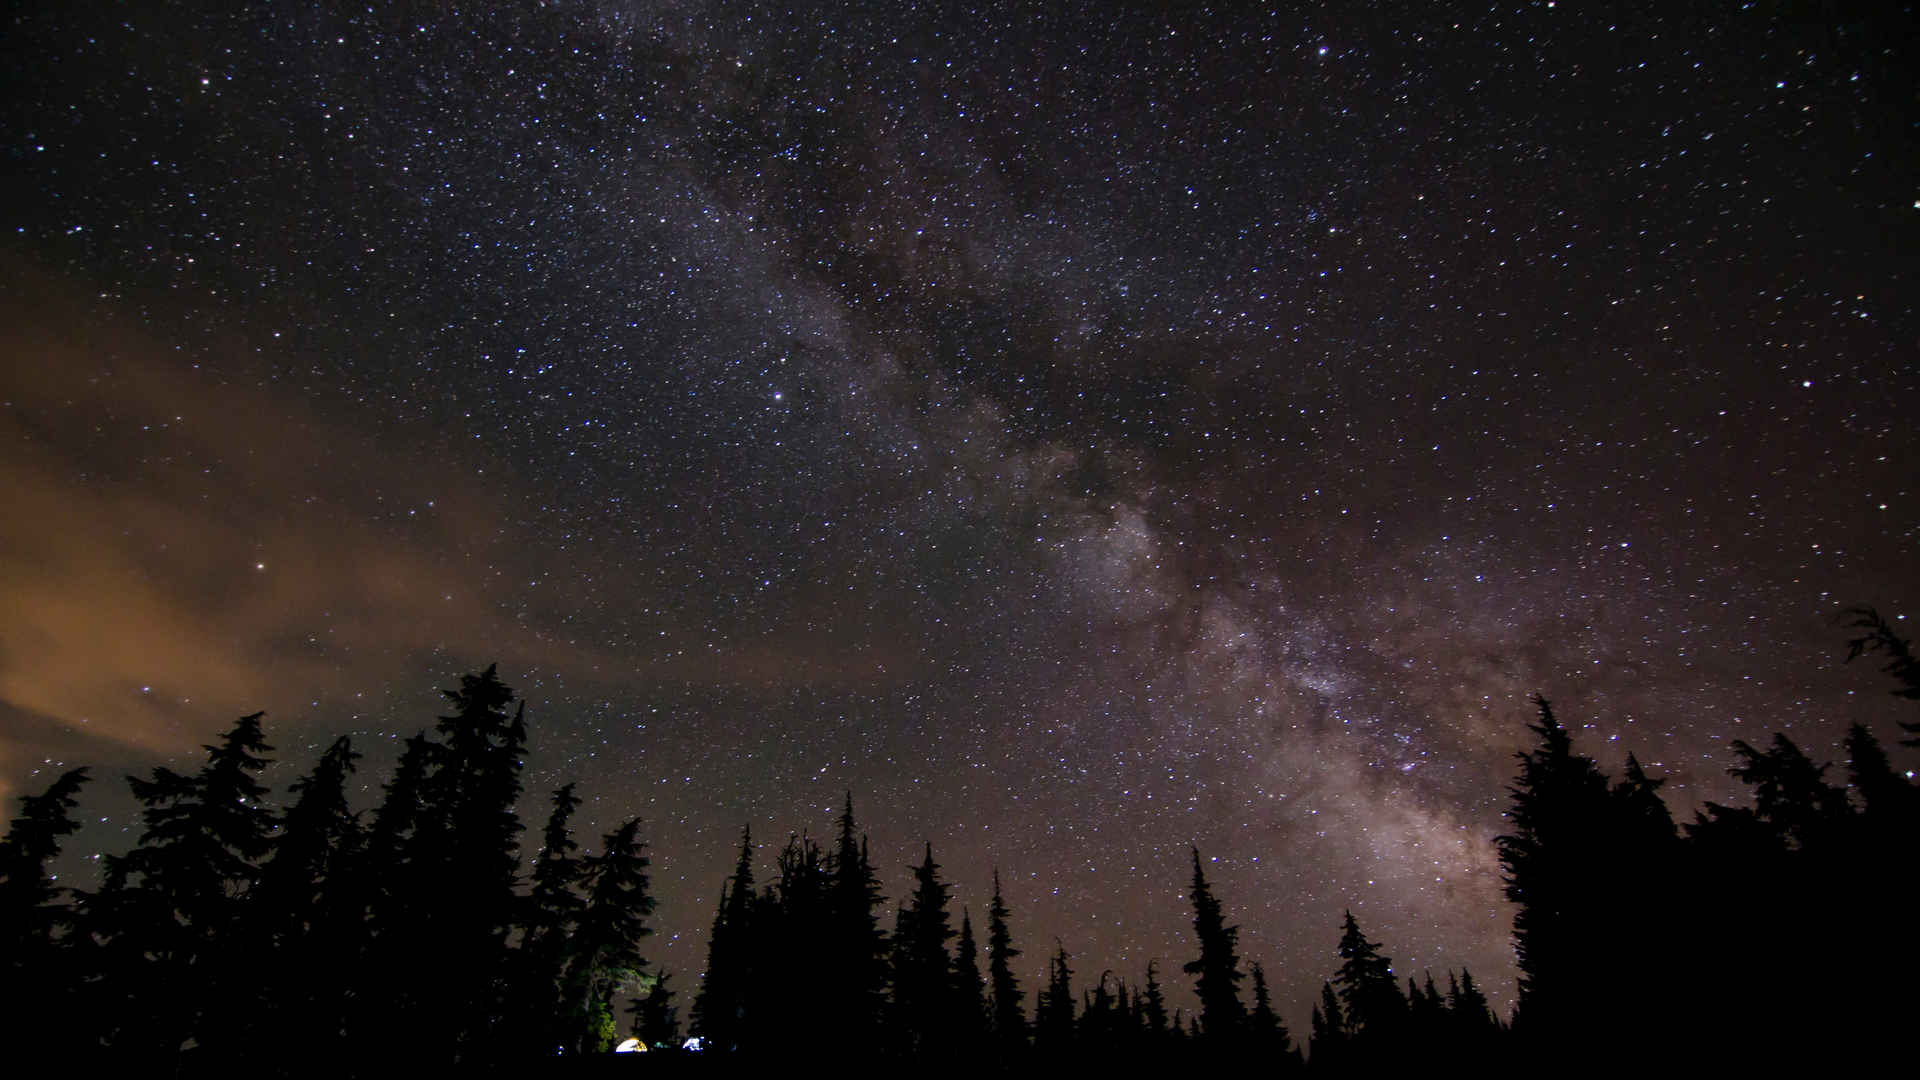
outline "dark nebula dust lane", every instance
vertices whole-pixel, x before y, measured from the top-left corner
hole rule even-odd
[[[496,661],[534,720],[529,799],[578,778],[584,837],[643,813],[659,892],[653,962],[693,973],[738,833],[824,835],[850,789],[895,893],[927,840],[976,916],[998,867],[1037,982],[1049,941],[1128,978],[1187,954],[1189,844],[1297,1027],[1351,908],[1404,972],[1472,967],[1503,1007],[1512,997],[1511,922],[1493,846],[1534,693],[1546,694],[1604,767],[1637,753],[1680,809],[1736,795],[1726,743],[1785,730],[1824,761],[1856,719],[1891,737],[1894,706],[1872,670],[1842,665],[1841,609],[1870,602],[1899,622],[1917,598],[1915,227],[1912,17],[1775,3],[1712,11],[1577,5],[1290,5],[1146,16],[1098,6],[557,3],[487,12],[439,4],[20,8],[0,45],[5,230],[0,245],[1,790],[10,798],[81,762],[103,775],[190,758],[239,714],[265,708],[284,784],[342,732],[366,747],[365,799],[460,674]],[[138,825],[119,782],[97,784],[85,851],[123,849]]]

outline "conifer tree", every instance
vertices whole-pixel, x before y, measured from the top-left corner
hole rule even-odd
[[[236,1051],[228,1018],[241,1014],[240,995],[252,992],[242,973],[250,960],[229,929],[245,923],[245,899],[257,880],[259,862],[270,850],[274,818],[257,775],[267,764],[260,712],[242,717],[217,745],[207,745],[207,763],[192,777],[157,767],[149,779],[128,778],[135,797],[143,804],[143,834],[132,852],[107,858],[107,884],[94,900],[90,927],[108,938],[103,989],[113,997],[101,1004],[124,1026],[121,1048],[151,1053],[157,1061],[170,1061],[188,1039],[222,1060]]]
[[[825,973],[825,997],[841,1014],[835,1025],[858,1045],[873,1046],[879,1038],[887,1005],[888,943],[876,909],[886,900],[867,853],[866,839],[857,832],[851,795],[848,791],[838,824],[838,837],[830,865],[832,877],[826,954],[832,958]]]
[[[753,984],[752,929],[751,922],[754,904],[753,850],[750,829],[743,827],[736,869],[723,888],[718,911],[709,939],[707,968],[690,1017],[692,1034],[701,1038],[711,1050],[727,1051],[740,1049],[742,1033],[749,1006],[749,993]]]
[[[1742,762],[1728,771],[1753,789],[1758,817],[1773,826],[1789,847],[1802,850],[1819,847],[1833,840],[1852,811],[1843,791],[1823,779],[1829,765],[1815,765],[1785,734],[1776,734],[1767,750],[1758,750],[1742,740],[1734,740],[1731,746]]]
[[[542,833],[542,845],[534,861],[530,892],[522,905],[521,939],[513,957],[514,1009],[530,1050],[550,1055],[568,1039],[562,984],[568,959],[569,943],[585,903],[577,888],[581,873],[581,862],[573,853],[578,849],[570,830],[570,818],[581,803],[573,782],[556,789],[550,798],[551,810]]]
[[[1249,1018],[1249,1048],[1258,1058],[1280,1069],[1287,1069],[1297,1063],[1290,1033],[1273,1007],[1268,986],[1262,965],[1255,961],[1251,966],[1254,1005]]]
[[[1208,1039],[1218,1047],[1231,1047],[1245,1030],[1246,1013],[1238,993],[1238,984],[1244,976],[1239,967],[1237,944],[1238,926],[1225,926],[1221,903],[1212,894],[1202,868],[1199,853],[1196,846],[1192,851],[1192,877],[1191,900],[1194,910],[1194,927],[1200,955],[1185,965],[1184,972],[1196,976],[1196,993],[1200,1002],[1199,1022]]]
[[[1540,741],[1535,749],[1519,754],[1520,776],[1512,788],[1511,833],[1497,837],[1508,899],[1516,904],[1514,939],[1520,974],[1520,996],[1516,1022],[1547,1046],[1569,1034],[1575,1027],[1587,1024],[1607,1006],[1592,999],[1583,980],[1615,960],[1591,939],[1590,929],[1598,924],[1594,907],[1607,893],[1604,877],[1613,867],[1595,864],[1594,853],[1608,850],[1613,804],[1606,779],[1590,759],[1573,753],[1571,736],[1559,723],[1546,699],[1535,697],[1540,721],[1529,726]]]
[[[354,1006],[353,1029],[361,1046],[378,1047],[382,1053],[417,1059],[430,1056],[424,1049],[413,1047],[411,1020],[418,1012],[421,998],[433,992],[419,980],[418,972],[432,970],[426,942],[438,892],[432,864],[424,851],[433,832],[427,821],[426,787],[441,750],[423,731],[408,738],[368,829],[357,887],[356,909],[364,910],[369,938],[361,989]]]
[[[1146,970],[1144,984],[1139,997],[1139,1007],[1146,1036],[1152,1046],[1162,1046],[1170,1033],[1164,994],[1157,977],[1157,960],[1150,960]]]
[[[1848,663],[1868,653],[1884,654],[1883,672],[1893,677],[1897,685],[1891,692],[1894,696],[1911,701],[1920,701],[1920,659],[1916,659],[1910,642],[1896,634],[1891,625],[1872,607],[1864,606],[1850,609],[1846,614],[1852,618],[1849,627],[1861,633],[1849,642]],[[1898,725],[1912,737],[1902,740],[1902,746],[1920,747],[1920,720],[1900,720]]]
[[[74,919],[74,911],[61,901],[67,890],[55,884],[49,865],[59,855],[62,839],[79,828],[70,812],[77,806],[77,793],[88,779],[86,766],[62,773],[43,793],[20,797],[20,809],[0,843],[0,984],[12,988],[9,1021],[21,1032],[31,1032],[50,1045],[78,1046],[81,1033],[74,1031],[78,1003],[77,968],[81,966],[67,932]]]
[[[1103,970],[1095,986],[1083,994],[1083,1006],[1076,1033],[1078,1043],[1088,1051],[1096,1054],[1112,1052],[1122,1033],[1116,992],[1110,985],[1113,980],[1111,970]]]
[[[977,947],[968,910],[963,906],[963,916],[953,960],[953,983],[951,991],[954,1034],[957,1046],[969,1053],[975,1053],[984,1044],[990,1021],[986,983],[979,968]]]
[[[1049,960],[1047,985],[1037,1000],[1034,1024],[1034,1049],[1051,1054],[1061,1053],[1074,1042],[1076,1008],[1071,978],[1070,956],[1058,941],[1055,953]]]
[[[1483,992],[1478,987],[1470,971],[1463,967],[1457,980],[1449,973],[1446,1020],[1452,1034],[1449,1042],[1463,1058],[1470,1059],[1485,1052],[1499,1026]]]
[[[1855,723],[1850,729],[1845,741],[1849,757],[1849,775],[1852,789],[1859,793],[1863,817],[1893,827],[1908,824],[1915,810],[1915,789],[1912,783],[1895,772],[1887,755],[1878,740],[1865,725]]]
[[[325,751],[311,772],[291,785],[293,800],[271,854],[261,869],[251,928],[252,943],[274,956],[260,979],[253,1030],[247,1033],[249,1056],[265,1053],[271,1042],[297,1036],[317,1060],[337,1061],[344,1052],[344,1034],[349,1024],[356,965],[349,963],[367,947],[359,881],[362,831],[357,815],[349,808],[345,787],[360,757],[347,737],[339,737]]]
[[[1403,1031],[1407,1002],[1401,994],[1388,957],[1381,954],[1377,945],[1366,938],[1349,910],[1345,917],[1338,953],[1343,962],[1333,982],[1339,989],[1346,1030],[1355,1040],[1371,1050],[1383,1048]]]
[[[20,813],[12,820],[0,847],[0,936],[5,945],[3,956],[9,985],[26,986],[22,972],[37,969],[47,959],[69,914],[59,902],[64,889],[55,885],[47,870],[60,850],[62,838],[79,829],[70,813],[77,805],[76,794],[88,779],[86,766],[64,772],[41,794],[20,797]]]
[[[644,997],[635,998],[630,1007],[633,1035],[653,1050],[677,1049],[680,1043],[679,1034],[678,1009],[671,1003],[675,993],[669,987],[670,975],[665,971],[651,979]]]
[[[640,822],[636,817],[604,837],[602,852],[581,860],[581,883],[587,897],[572,941],[566,979],[570,1014],[576,1027],[569,1048],[579,1053],[601,1053],[611,1048],[615,1030],[614,1003],[641,975],[646,964],[639,951],[641,939],[652,932],[645,922],[653,909],[648,874],[649,863],[637,834]]]
[[[1331,983],[1323,983],[1320,1003],[1313,1008],[1311,1015],[1311,1033],[1309,1049],[1309,1063],[1316,1072],[1327,1072],[1344,1067],[1347,1055],[1348,1027],[1339,999]]]
[[[954,1045],[951,959],[946,943],[955,936],[948,909],[950,887],[940,880],[929,842],[922,864],[914,868],[914,888],[907,906],[901,911],[899,944],[894,981],[894,1004],[900,1035],[907,1040],[911,1052],[945,1051]]]
[[[416,1000],[417,1022],[428,1034],[426,1045],[450,1046],[454,1060],[473,1060],[497,1054],[493,1019],[503,1011],[507,994],[507,940],[520,906],[516,890],[520,825],[516,812],[526,739],[524,703],[509,712],[516,698],[491,665],[480,674],[461,676],[459,689],[442,691],[453,707],[436,725],[442,741],[423,791],[424,812],[405,856],[419,873],[409,875],[409,881],[430,888],[432,917],[414,921],[429,968],[443,980],[444,990]]]
[[[1002,895],[1000,878],[997,869],[993,873],[994,891],[989,910],[988,956],[992,1032],[1001,1054],[1015,1053],[1027,1047],[1027,1027],[1023,1003],[1024,995],[1010,964],[1022,951],[1013,946],[1008,920],[1010,913]]]

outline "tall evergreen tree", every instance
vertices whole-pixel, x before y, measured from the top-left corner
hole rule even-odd
[[[1366,938],[1349,910],[1345,915],[1342,935],[1338,948],[1342,963],[1333,983],[1339,988],[1347,1032],[1360,1044],[1370,1050],[1385,1048],[1404,1032],[1407,1002],[1401,994],[1388,957],[1381,954],[1377,945]]]
[[[4,944],[4,963],[10,985],[27,986],[20,973],[46,960],[70,914],[59,902],[64,891],[48,873],[50,864],[60,851],[62,838],[76,832],[78,825],[69,812],[77,806],[76,794],[88,779],[86,766],[64,772],[41,794],[20,797],[20,810],[0,843],[0,936]]]
[[[571,817],[581,803],[572,782],[553,791],[549,816],[542,832],[542,845],[534,861],[530,892],[522,904],[521,937],[513,958],[512,1011],[530,1049],[545,1056],[562,1047],[570,1035],[562,986],[568,960],[570,940],[586,902],[577,890],[582,870],[570,828]]]
[[[1199,853],[1196,846],[1192,851],[1192,871],[1191,901],[1194,911],[1194,927],[1200,955],[1185,965],[1184,972],[1196,976],[1196,993],[1200,1002],[1199,1023],[1208,1040],[1218,1047],[1231,1047],[1245,1031],[1246,1015],[1237,986],[1244,976],[1240,970],[1237,949],[1238,926],[1225,926],[1221,903],[1213,896],[1203,871]]]
[[[1111,1054],[1124,1033],[1111,971],[1104,969],[1094,987],[1083,994],[1083,1006],[1076,1034],[1079,1045],[1093,1055]]]
[[[1535,749],[1519,754],[1520,776],[1512,788],[1511,833],[1497,837],[1508,899],[1516,904],[1514,939],[1520,974],[1520,996],[1516,1022],[1546,1046],[1588,1023],[1606,1003],[1593,1001],[1583,980],[1616,958],[1604,955],[1590,938],[1596,899],[1606,894],[1604,878],[1610,867],[1595,864],[1594,853],[1608,849],[1612,802],[1607,782],[1592,760],[1574,753],[1570,734],[1560,725],[1546,699],[1535,697],[1540,720],[1529,727],[1540,740]]]
[[[1150,960],[1146,970],[1144,983],[1139,998],[1139,1007],[1145,1034],[1151,1046],[1163,1047],[1170,1033],[1164,994],[1157,977],[1157,960]]]
[[[1457,979],[1449,971],[1449,988],[1446,1000],[1446,1022],[1450,1033],[1447,1043],[1460,1060],[1474,1060],[1485,1056],[1499,1030],[1499,1025],[1484,994],[1477,985],[1470,971],[1463,967]]]
[[[1331,983],[1323,983],[1320,1003],[1312,1009],[1309,1063],[1316,1072],[1333,1072],[1344,1068],[1347,1059],[1348,1027],[1343,1009]]]
[[[1074,1043],[1076,1006],[1072,986],[1071,958],[1063,944],[1056,942],[1056,951],[1049,961],[1047,985],[1038,998],[1033,1028],[1035,1049],[1050,1054],[1060,1054]]]
[[[519,905],[516,889],[521,825],[515,811],[526,742],[525,710],[491,665],[480,674],[462,676],[459,689],[443,692],[453,708],[436,725],[442,740],[436,770],[428,777],[425,792],[427,812],[408,859],[431,874],[433,896],[446,898],[422,925],[429,964],[443,976],[445,990],[416,1003],[425,1031],[451,1044],[455,1060],[472,1060],[496,1054],[493,1019],[504,1010],[508,939]]]
[[[582,860],[581,881],[587,898],[571,945],[566,981],[569,1012],[576,1026],[569,1048],[578,1053],[599,1053],[611,1049],[615,1039],[614,1004],[641,975],[646,964],[639,951],[641,939],[652,932],[645,922],[655,906],[649,892],[648,861],[638,836],[639,821],[636,817],[603,838],[603,851]]]
[[[953,984],[951,993],[954,1033],[957,1045],[969,1053],[977,1053],[985,1043],[990,1017],[987,996],[987,988],[978,963],[978,951],[968,910],[963,907],[963,916],[953,960]]]
[[[88,779],[86,766],[63,772],[43,793],[20,797],[20,809],[0,843],[0,984],[16,989],[7,1008],[16,1031],[30,1032],[49,1045],[78,1046],[81,1035],[74,1030],[79,962],[67,937],[74,918],[73,910],[61,901],[67,890],[57,885],[49,871],[64,838],[79,828],[70,812],[77,806],[77,793]]]
[[[988,956],[992,1032],[1000,1052],[1006,1054],[1024,1050],[1027,1045],[1027,1027],[1023,1003],[1023,994],[1010,962],[1022,952],[1013,946],[1009,923],[1010,913],[1003,897],[997,868],[993,873],[994,891],[989,913]]]
[[[1249,1018],[1248,1048],[1258,1059],[1280,1070],[1290,1070],[1298,1064],[1290,1033],[1273,1007],[1268,986],[1262,965],[1255,961],[1251,966],[1254,1005]]]
[[[426,791],[429,778],[438,761],[440,748],[423,730],[408,738],[368,829],[358,878],[356,907],[365,910],[369,945],[365,956],[361,990],[355,1001],[353,1024],[357,1043],[382,1055],[417,1060],[435,1056],[418,1046],[412,1019],[420,1012],[420,1001],[434,992],[420,981],[420,972],[433,970],[427,944],[439,890],[431,860],[423,855],[434,832],[429,824]]]
[[[297,1036],[316,1060],[339,1061],[344,1054],[357,965],[341,961],[358,957],[367,947],[359,881],[362,833],[358,817],[348,806],[346,786],[360,757],[347,737],[339,737],[327,748],[310,773],[291,785],[292,802],[271,855],[262,866],[249,929],[253,945],[269,951],[273,958],[259,978],[253,1029],[247,1033],[247,1056],[259,1056],[274,1042]]]
[[[901,931],[894,982],[894,1005],[900,1034],[907,1040],[912,1053],[945,1051],[954,1045],[954,1005],[951,994],[951,959],[946,943],[955,936],[948,909],[950,887],[940,880],[929,842],[922,864],[914,868],[914,889],[901,915]]]
[[[720,1051],[739,1050],[749,1006],[749,992],[753,985],[752,918],[755,900],[751,831],[743,826],[740,851],[734,873],[723,887],[719,907],[709,939],[707,968],[692,1009],[690,1030],[712,1049]]]
[[[242,717],[217,745],[206,745],[207,763],[192,777],[157,767],[149,779],[128,778],[135,797],[142,803],[144,830],[136,847],[125,855],[107,858],[107,884],[94,900],[91,928],[109,938],[103,987],[112,997],[100,1005],[123,1025],[121,1048],[151,1053],[156,1061],[169,1062],[184,1043],[199,1045],[202,1055],[224,1059],[236,1050],[226,1018],[243,1013],[239,999],[252,991],[248,957],[230,928],[245,924],[246,898],[257,880],[260,860],[268,853],[275,820],[257,776],[268,761],[259,712]]]
[[[828,903],[825,954],[832,958],[820,975],[827,1004],[839,1012],[834,1027],[857,1045],[874,1046],[879,1041],[887,1005],[888,943],[876,909],[886,900],[869,858],[864,837],[858,834],[850,791],[838,821],[838,836],[830,863],[832,878]]]
[[[651,979],[644,997],[635,998],[630,1007],[633,1034],[652,1050],[676,1049],[680,1045],[678,1010],[671,1002],[675,994],[669,987],[670,974],[665,971]]]

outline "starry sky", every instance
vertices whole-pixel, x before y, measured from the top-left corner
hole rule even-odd
[[[741,825],[776,846],[792,830],[824,835],[849,788],[894,897],[926,840],[976,915],[1000,869],[1031,988],[1058,938],[1085,980],[1190,958],[1189,844],[1301,1029],[1349,907],[1405,974],[1469,966],[1510,1006],[1513,964],[1493,842],[1536,691],[1610,770],[1635,751],[1681,810],[1735,796],[1726,742],[1785,730],[1824,761],[1854,719],[1893,739],[1897,705],[1869,666],[1844,667],[1840,609],[1866,602],[1897,618],[1917,604],[1915,250],[1920,250],[1912,7],[1804,3],[1120,5],[545,2],[239,5],[18,4],[0,41],[0,491],[0,793],[12,799],[77,763],[96,766],[75,858],[128,846],[138,829],[121,772],[188,765],[238,714],[264,708],[283,787],[341,732],[364,748],[362,803],[459,674],[493,663],[529,703],[528,819],[558,783],[581,781],[583,839],[643,814],[660,901],[649,955],[691,984]]]

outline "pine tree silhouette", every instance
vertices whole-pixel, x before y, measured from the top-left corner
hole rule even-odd
[[[1050,1056],[1062,1054],[1075,1043],[1076,1005],[1072,985],[1071,957],[1058,941],[1055,953],[1049,960],[1047,985],[1037,1000],[1034,1022],[1034,1048]]]
[[[245,1056],[256,1058],[282,1039],[299,1038],[315,1062],[339,1063],[346,1055],[345,1034],[350,1024],[356,966],[342,961],[360,958],[367,946],[360,882],[363,835],[358,816],[348,806],[346,786],[360,757],[346,736],[332,742],[310,773],[290,786],[294,801],[286,813],[272,853],[261,868],[253,902],[249,944],[273,958],[262,967],[245,1042]]]
[[[978,1054],[985,1046],[990,1020],[986,983],[979,966],[977,946],[968,910],[963,906],[963,915],[953,960],[951,998],[953,1032],[956,1047],[966,1054]]]
[[[1311,1032],[1308,1062],[1315,1072],[1330,1073],[1344,1069],[1347,1061],[1348,1027],[1343,1009],[1331,983],[1323,983],[1320,1003],[1311,1011]]]
[[[1200,954],[1184,966],[1184,972],[1196,976],[1196,993],[1200,1002],[1199,1023],[1208,1040],[1217,1048],[1234,1049],[1245,1030],[1246,1013],[1238,993],[1238,984],[1244,976],[1240,970],[1237,949],[1238,926],[1225,926],[1221,904],[1213,895],[1206,880],[1196,846],[1192,851],[1191,901],[1194,909],[1194,927]]]
[[[691,1031],[715,1051],[739,1050],[753,981],[752,932],[751,922],[754,900],[753,850],[750,829],[743,827],[740,852],[734,873],[724,886],[709,942],[707,968],[691,1011]]]
[[[1861,633],[1849,642],[1848,663],[1868,653],[1879,653],[1887,658],[1881,669],[1899,684],[1891,692],[1894,696],[1920,702],[1920,659],[1916,659],[1909,641],[1897,635],[1890,624],[1872,607],[1863,606],[1851,609],[1844,614],[1852,620],[1847,625]],[[1920,747],[1920,720],[1900,720],[1898,725],[1912,737],[1902,740],[1902,746]]]
[[[234,1018],[246,1015],[242,995],[251,995],[250,961],[232,927],[247,924],[245,900],[255,883],[275,822],[257,775],[267,764],[260,712],[242,717],[217,745],[209,745],[207,763],[192,777],[156,767],[150,779],[128,778],[146,826],[136,847],[123,856],[108,856],[106,885],[92,900],[89,928],[106,939],[99,1007],[123,1026],[111,1039],[123,1050],[146,1053],[159,1064],[176,1060],[183,1045],[198,1046],[198,1057],[226,1061],[237,1051]]]
[[[614,1001],[626,994],[642,973],[646,964],[639,951],[641,939],[652,932],[645,922],[655,906],[649,892],[648,859],[637,836],[640,822],[636,817],[604,837],[602,851],[581,861],[581,882],[587,898],[571,943],[565,980],[569,1014],[575,1024],[569,1050],[589,1054],[605,1052],[615,1043]]]
[[[430,1041],[435,1033],[457,1061],[482,1060],[497,1054],[493,1019],[505,1010],[508,936],[517,916],[518,835],[522,828],[516,813],[526,738],[524,703],[509,714],[516,698],[491,665],[481,674],[462,676],[459,690],[443,691],[453,708],[436,726],[442,742],[435,771],[428,776],[424,793],[427,810],[408,859],[434,876],[431,896],[447,898],[419,927],[430,967],[444,978],[444,989],[415,1003]]]
[[[1391,961],[1363,934],[1350,910],[1345,916],[1338,952],[1343,961],[1333,982],[1338,987],[1345,1023],[1355,1058],[1377,1064],[1403,1049],[1396,1041],[1405,1037],[1408,1004],[1391,969]]]
[[[59,931],[71,916],[59,901],[65,890],[54,884],[47,867],[59,853],[62,838],[76,832],[78,825],[69,812],[77,806],[76,794],[87,781],[88,768],[82,767],[62,773],[44,793],[20,797],[20,809],[0,843],[0,932],[7,972],[16,973],[45,961],[56,942]],[[10,973],[9,985],[30,986]]]
[[[644,997],[635,998],[630,1007],[633,1035],[654,1051],[676,1049],[680,1046],[678,1010],[671,1002],[675,994],[669,987],[670,974],[664,971],[651,979]]]
[[[1157,977],[1157,960],[1150,960],[1147,968],[1138,1006],[1141,1015],[1144,1032],[1150,1046],[1158,1050],[1164,1050],[1170,1033],[1168,1016],[1163,991]]]
[[[1006,1056],[1019,1054],[1027,1048],[1028,1033],[1023,1003],[1024,994],[1011,967],[1012,960],[1022,952],[1014,947],[1008,921],[1011,914],[1003,898],[998,870],[993,873],[994,890],[989,912],[988,955],[991,1029],[999,1053]]]
[[[63,773],[41,794],[20,797],[20,809],[0,843],[0,984],[12,989],[6,1007],[9,1027],[48,1044],[80,1048],[88,1035],[76,1021],[81,1009],[79,975],[89,959],[74,955],[85,935],[70,934],[76,914],[62,899],[68,890],[56,884],[48,869],[61,850],[61,841],[79,828],[70,812],[77,806],[77,793],[88,780],[88,769],[82,766]]]
[[[409,1020],[416,1016],[417,1001],[432,991],[421,983],[419,972],[430,970],[426,925],[432,918],[438,886],[429,861],[412,857],[434,834],[427,822],[426,783],[439,758],[440,748],[423,731],[409,738],[370,822],[357,887],[357,907],[365,910],[369,942],[353,1010],[352,1031],[361,1050],[389,1060],[418,1059],[429,1055],[416,1042]]]
[[[1595,863],[1594,854],[1607,850],[1612,804],[1607,782],[1591,759],[1574,754],[1570,734],[1558,723],[1547,700],[1535,697],[1540,721],[1528,727],[1540,738],[1536,749],[1518,755],[1521,765],[1509,817],[1513,831],[1497,838],[1508,899],[1516,904],[1514,940],[1520,975],[1520,995],[1515,1024],[1542,1046],[1552,1046],[1586,1024],[1609,1003],[1595,1000],[1584,981],[1603,964],[1615,961],[1591,940],[1595,898],[1605,895],[1603,877],[1609,868]]]
[[[827,1003],[839,1013],[832,1026],[852,1045],[871,1048],[878,1045],[887,1008],[888,943],[876,909],[886,900],[868,856],[865,840],[857,831],[850,791],[838,823],[838,837],[830,866],[832,875],[825,953],[831,958],[821,975]]]
[[[1248,1048],[1255,1058],[1276,1070],[1284,1072],[1292,1071],[1300,1064],[1292,1044],[1292,1038],[1273,1006],[1263,967],[1258,961],[1251,967],[1254,1003],[1249,1019]]]
[[[950,888],[940,880],[929,842],[922,864],[914,868],[914,889],[901,915],[893,1000],[899,1032],[909,1053],[949,1052],[956,1044],[951,974],[952,959],[946,945],[955,935],[948,910]]]
[[[569,954],[569,943],[586,902],[578,890],[582,867],[570,829],[570,819],[581,803],[572,782],[552,792],[550,813],[542,832],[542,845],[534,861],[530,892],[521,905],[521,936],[512,958],[513,978],[511,1014],[516,1018],[516,1032],[529,1052],[549,1057],[564,1046],[570,1036],[563,985]]]

